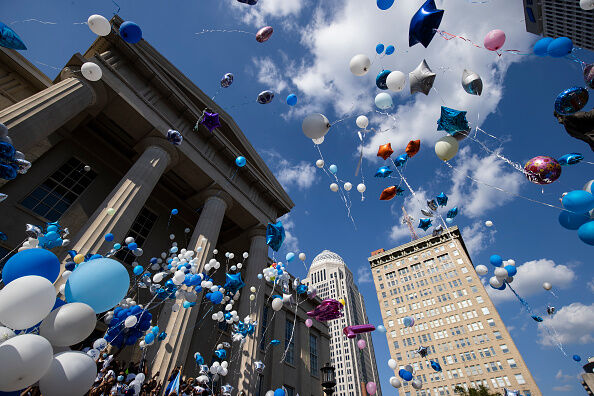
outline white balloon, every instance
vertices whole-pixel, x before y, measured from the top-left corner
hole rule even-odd
[[[588,11],[589,10],[594,10],[594,0],[580,0],[580,7],[584,10]]]
[[[320,159],[319,158],[316,162],[316,166],[319,168],[323,168],[325,164],[324,160]]]
[[[299,253],[299,256],[298,256],[301,261],[305,261],[306,257],[306,254],[304,253]]]
[[[508,260],[507,261],[507,265],[510,265],[515,266],[516,262],[515,264],[515,260],[511,259],[510,259]]]
[[[552,288],[552,284],[549,282],[544,282],[543,284],[543,288],[546,290],[551,290]]]
[[[487,227],[491,227],[493,226],[493,222],[489,220],[485,221],[485,226]]]
[[[388,362],[388,366],[393,370],[395,370],[397,366],[397,362],[393,359],[389,359]]]
[[[399,71],[392,71],[386,79],[386,85],[391,91],[398,92],[402,91],[404,89],[406,82],[406,78],[405,74]]]
[[[265,396],[274,396],[274,391],[270,390],[266,392]]]
[[[110,34],[111,30],[111,26],[109,21],[104,17],[100,15],[94,14],[89,17],[87,23],[91,31],[99,36],[106,36]]]
[[[108,344],[107,340],[103,338],[98,338],[100,339],[95,340],[93,344],[93,348],[96,349],[100,350],[100,351],[106,348]]]
[[[17,330],[27,329],[38,323],[49,314],[55,303],[56,293],[53,284],[45,278],[38,276],[31,275],[15,279],[3,288],[0,292],[0,322],[8,327]]]
[[[502,280],[505,280],[509,275],[506,269],[502,267],[496,267],[494,271],[494,275],[498,278]]]
[[[272,302],[272,307],[274,311],[278,311],[281,309],[282,309],[283,304],[283,300],[280,298],[274,298]]]
[[[387,93],[386,92],[382,92],[378,94],[377,94],[375,98],[375,103],[378,108],[384,110],[391,108],[393,105],[392,97]]]
[[[338,184],[334,183],[331,183],[330,188],[331,191],[336,192],[340,189],[339,188]]]
[[[484,265],[477,265],[475,268],[477,274],[481,276],[483,276],[487,274],[488,272],[488,268]]]
[[[63,272],[61,276],[63,278],[61,279],[67,280],[69,276],[70,276],[72,272],[67,270]]]
[[[459,147],[458,141],[452,136],[447,135],[438,140],[435,145],[435,152],[438,158],[444,161],[447,161],[451,159],[457,154]]]
[[[83,395],[90,389],[93,384],[97,374],[97,367],[95,361],[85,353],[73,351],[56,354],[51,362],[49,369],[39,381],[40,390],[43,396],[79,396]]]
[[[320,114],[311,114],[304,119],[302,123],[302,130],[305,135],[306,136],[311,139],[319,139],[327,134],[331,125],[328,119],[324,115]]]
[[[130,316],[129,316],[125,319],[124,324],[126,328],[130,328],[134,326],[138,321],[138,319],[136,316],[132,315]]]
[[[175,282],[175,280],[178,281],[181,285],[185,279],[185,274],[183,271],[179,270],[175,272],[173,278]]]
[[[68,346],[76,344],[87,338],[93,331],[96,325],[96,315],[94,310],[89,305],[78,302],[74,302],[59,307],[52,311],[43,321],[40,326],[39,334],[47,339],[53,346]]]
[[[400,388],[402,385],[401,381],[396,377],[391,377],[389,381],[391,385],[395,388]]]
[[[351,58],[349,66],[350,70],[354,75],[359,76],[363,76],[369,71],[371,64],[369,57],[363,54],[359,54]]]
[[[417,390],[422,389],[422,380],[418,378],[416,378],[412,380],[412,387]]]
[[[3,326],[0,326],[0,344],[10,339],[11,338],[16,336],[15,332],[11,329]]]
[[[53,352],[51,345],[46,339],[40,336],[31,334],[25,334],[11,338],[0,345],[0,362],[2,362],[2,370],[0,370],[0,391],[7,392],[15,391],[24,389],[38,381],[48,370],[52,362]]]
[[[489,283],[492,287],[497,288],[501,287],[503,284],[503,280],[500,279],[494,276],[489,279]]]
[[[359,183],[361,184],[358,184],[357,188],[358,192],[362,193],[366,191],[366,187],[363,183]]]
[[[96,64],[92,62],[85,62],[81,67],[81,73],[87,80],[92,81],[97,81],[101,79],[102,75],[102,71],[100,67]]]
[[[312,142],[317,145],[319,145],[323,143],[325,139],[325,137],[323,136],[321,137],[316,139],[312,139]]]
[[[85,353],[95,361],[97,361],[100,356],[100,351],[96,349],[91,349]]]
[[[145,381],[146,377],[144,373],[140,373],[136,375],[135,380],[136,382],[143,383]]]
[[[344,185],[345,192],[346,191],[350,191],[352,188],[352,184],[350,182],[346,182]]]
[[[173,304],[171,308],[172,312],[176,312],[179,311],[180,307],[178,304]]]
[[[368,118],[366,116],[362,115],[360,116],[358,116],[356,120],[356,124],[360,129],[364,129],[368,126],[369,122]]]
[[[156,283],[160,283],[163,279],[165,275],[164,273],[158,273],[153,276],[153,282]]]

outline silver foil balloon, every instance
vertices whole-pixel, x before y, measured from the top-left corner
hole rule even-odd
[[[270,103],[273,99],[274,98],[274,94],[272,91],[268,90],[264,91],[263,91],[258,95],[257,100],[257,102],[261,104],[266,104]]]
[[[27,235],[33,238],[38,238],[42,233],[42,229],[38,226],[30,224],[26,224],[26,230]]]
[[[255,361],[257,362],[254,362],[255,369],[258,373],[262,374],[265,368],[265,367],[264,363],[260,361]]]
[[[462,76],[462,85],[465,91],[470,94],[479,96],[482,94],[483,84],[481,79],[479,75],[475,72],[464,69]]]
[[[419,92],[428,95],[430,91],[433,86],[436,76],[429,67],[424,59],[415,70],[409,73],[410,92],[413,94]]]
[[[422,389],[422,380],[418,379],[420,378],[416,378],[412,380],[412,386],[413,388],[418,390]]]
[[[425,209],[421,209],[421,212],[424,216],[429,217],[433,217],[433,212],[429,211]]]
[[[226,73],[221,79],[220,83],[221,87],[226,88],[228,87],[233,83],[234,77],[232,73]]]

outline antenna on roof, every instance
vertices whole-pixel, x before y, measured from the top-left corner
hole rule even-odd
[[[410,234],[411,234],[411,241],[418,239],[418,237],[415,232],[413,227],[412,222],[414,219],[410,216],[409,216],[404,207],[405,206],[402,206],[402,210],[404,215],[402,219],[402,224],[406,224],[408,226]]]

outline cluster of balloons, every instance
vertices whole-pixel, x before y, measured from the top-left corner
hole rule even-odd
[[[589,245],[594,245],[594,197],[592,188],[594,180],[587,183],[582,190],[575,190],[565,194],[562,198],[561,201],[565,210],[560,213],[558,220],[562,227],[571,230],[577,230],[579,239]]]
[[[384,44],[380,43],[376,45],[376,52],[379,56],[380,55],[385,51],[385,55],[390,55],[394,53],[395,49],[396,48],[392,45],[384,46]]]
[[[572,40],[566,37],[559,37],[555,39],[548,37],[544,37],[535,43],[533,50],[534,54],[538,56],[542,56],[563,57],[571,53],[573,49],[573,44]]]
[[[515,265],[515,261],[511,259],[505,261],[498,255],[492,255],[490,258],[490,263],[495,267],[494,276],[489,279],[489,283],[492,288],[500,290],[504,290],[506,288],[506,284],[513,282],[513,278],[517,273],[517,269]],[[484,265],[477,265],[475,269],[478,275],[483,276],[488,273],[488,268]]]

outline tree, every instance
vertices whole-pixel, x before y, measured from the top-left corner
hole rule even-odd
[[[466,396],[501,396],[501,394],[499,393],[493,393],[489,392],[488,388],[485,387],[481,385],[477,388],[471,388],[467,391],[462,387],[457,385],[454,389],[454,393],[459,395]]]

